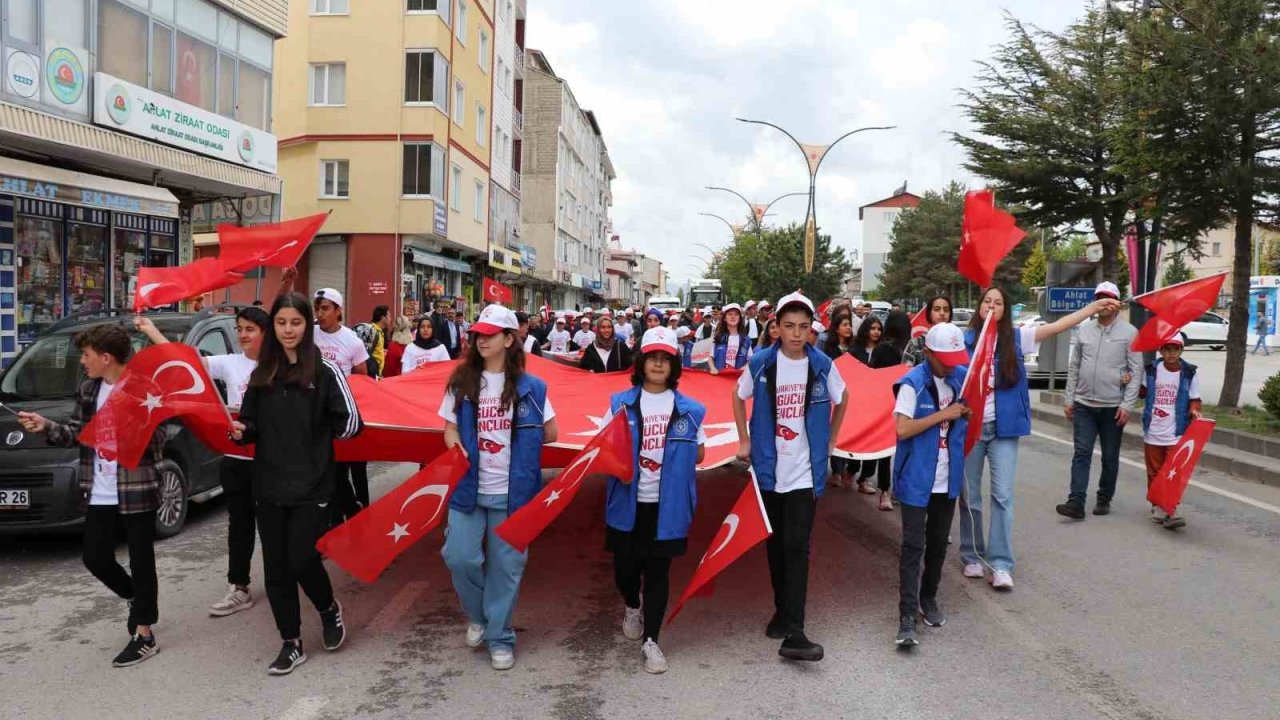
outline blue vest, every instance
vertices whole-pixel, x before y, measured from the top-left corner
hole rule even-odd
[[[751,343],[749,338],[745,335],[740,335],[738,351],[732,366],[734,368],[741,368],[746,364],[750,353]],[[726,368],[727,363],[726,357],[728,346],[727,338],[725,342],[715,344],[713,354],[713,359],[714,365],[718,370]]]
[[[677,392],[667,434],[662,466],[660,470],[657,541],[686,538],[696,504],[696,470],[699,429],[703,422],[706,410],[703,405]],[[631,434],[634,459],[634,473],[627,484],[612,476],[606,481],[606,524],[615,529],[629,533],[634,528],[640,470],[640,453],[643,429],[643,418],[640,408],[641,388],[637,386],[611,396],[610,407],[612,413],[627,412]]]
[[[681,344],[682,367],[689,368],[692,366],[692,356],[693,342],[685,342]]]
[[[534,498],[541,489],[541,455],[544,436],[544,409],[547,389],[544,381],[526,372],[518,377],[516,404],[513,420],[508,493],[508,512],[513,512]],[[472,462],[451,497],[449,508],[470,514],[475,509],[479,486],[477,408],[469,398],[462,398],[457,407],[458,429],[463,447]]]
[[[749,422],[751,442],[751,463],[762,491],[773,491],[776,485],[777,452],[776,447],[776,367],[781,345],[776,344],[754,354],[749,361],[749,369],[754,389],[752,414]],[[809,376],[806,388],[805,414],[804,418],[814,490],[819,497],[823,494],[829,470],[828,451],[831,434],[831,400],[828,388],[828,377],[832,367],[831,359],[810,345],[805,345],[809,366]]]
[[[935,425],[916,436],[898,441],[893,465],[894,489],[895,495],[903,504],[914,507],[927,507],[935,480],[942,426]],[[939,408],[934,399],[932,370],[927,362],[914,368],[895,384],[895,395],[901,386],[909,386],[916,392],[917,404],[913,419],[921,419],[938,412]],[[964,447],[968,421],[962,418],[951,422],[947,437],[948,445],[949,474],[948,497],[954,499],[958,497],[964,481]],[[944,380],[954,394],[954,401],[958,401],[966,372],[966,367],[957,367]]]
[[[1000,387],[1000,349],[999,342],[993,359],[996,367],[996,386],[994,390],[996,415],[995,422],[995,434],[997,438],[1013,438],[1031,435],[1031,420],[1029,390],[1023,354],[1015,331],[1014,350],[1016,354],[1018,373],[1018,382],[1011,387]],[[966,329],[965,336],[966,348],[971,360],[976,342],[976,331]],[[981,421],[984,408],[972,408],[976,420]]]
[[[1190,386],[1198,367],[1182,359],[1179,384],[1175,406],[1175,434],[1180,437],[1186,432],[1190,422]],[[1143,411],[1143,425],[1144,433],[1148,431],[1153,414],[1153,404],[1157,375],[1157,368],[1164,363],[1159,359],[1146,367],[1146,378],[1147,396]]]

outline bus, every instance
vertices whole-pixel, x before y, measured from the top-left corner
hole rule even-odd
[[[724,304],[725,298],[721,280],[712,278],[690,280],[690,305],[697,307],[704,307]]]

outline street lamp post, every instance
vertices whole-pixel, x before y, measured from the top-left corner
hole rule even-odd
[[[713,186],[706,186],[706,189],[728,192],[736,196],[747,204],[750,215],[754,220],[755,232],[759,235],[762,231],[762,225],[763,219],[767,214],[772,205],[781,200],[789,197],[807,195],[803,192],[787,193],[776,198],[766,204],[759,204],[753,203],[744,196],[736,191],[729,188]]]
[[[736,240],[742,232],[746,225],[732,223],[724,217],[713,213],[699,212],[698,214],[703,216],[715,218],[725,224],[731,232],[733,238]]]
[[[738,118],[741,122],[768,126],[777,129],[793,141],[805,157],[809,170],[809,202],[805,226],[804,260],[806,273],[812,276],[816,246],[816,176],[822,162],[833,147],[846,138],[863,131],[892,129],[897,126],[879,126],[859,128],[844,134],[828,145],[812,145],[801,143],[790,133],[782,127],[766,121]]]

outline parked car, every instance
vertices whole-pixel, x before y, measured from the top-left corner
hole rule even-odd
[[[1206,312],[1202,316],[1182,327],[1180,331],[1185,346],[1202,345],[1207,345],[1214,350],[1221,350],[1225,348],[1229,326],[1228,320],[1222,316],[1212,312]]]
[[[953,308],[952,317],[952,323],[961,327],[965,327],[970,323],[975,311],[968,308]]]
[[[79,448],[50,447],[43,436],[24,432],[13,415],[5,412],[0,418],[0,436],[5,439],[0,454],[0,535],[77,528],[83,521],[82,492],[79,487]],[[73,410],[76,390],[84,376],[73,340],[76,334],[95,324],[120,323],[129,331],[135,351],[149,344],[146,338],[132,328],[129,310],[106,310],[69,318],[53,325],[27,349],[0,376],[0,400],[15,410],[36,412],[54,421],[65,421]],[[164,423],[158,431],[168,433],[160,466],[161,501],[156,520],[157,536],[168,537],[181,532],[191,502],[203,502],[221,494],[219,472],[221,460],[177,420]],[[202,356],[225,355],[235,347],[234,317],[228,313],[205,310],[198,313],[159,312],[149,315],[160,332],[173,341],[181,341],[196,348]]]

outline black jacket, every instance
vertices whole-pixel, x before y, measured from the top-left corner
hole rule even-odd
[[[904,348],[889,342],[880,342],[870,355],[868,364],[871,368],[876,369],[896,366],[902,364],[903,360]]]
[[[324,504],[332,499],[336,486],[333,441],[355,436],[361,430],[362,422],[349,387],[340,370],[326,359],[317,365],[316,386],[305,389],[291,383],[277,382],[267,389],[249,386],[243,397],[239,420],[245,427],[241,444],[256,444],[253,462],[253,487],[255,500],[280,505]]]
[[[459,356],[463,339],[463,334],[460,326],[456,321],[452,323],[442,314],[436,313],[432,315],[433,337],[443,344],[448,352],[451,359],[455,359]],[[456,342],[450,335],[450,324],[454,325],[454,331],[457,335]]]
[[[613,348],[609,355],[607,366],[602,360],[597,348],[594,343],[587,347],[580,361],[579,368],[596,373],[601,373],[629,369],[632,364],[631,350],[623,342],[615,341]]]

